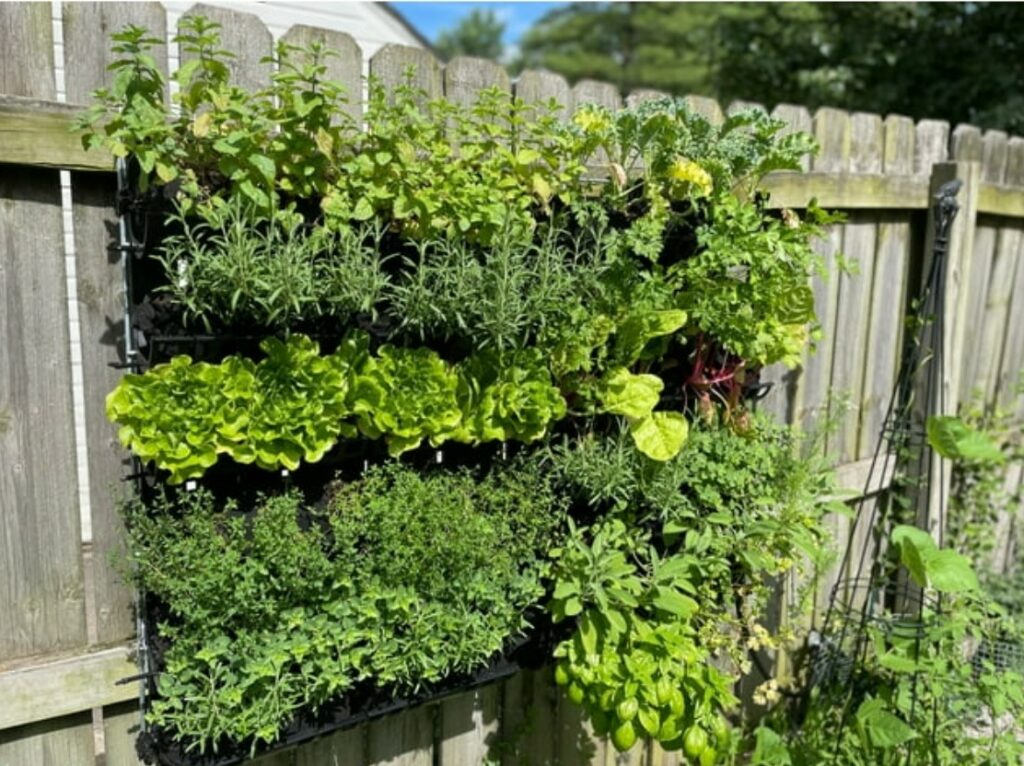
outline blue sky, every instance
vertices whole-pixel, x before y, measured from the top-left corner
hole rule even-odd
[[[506,25],[504,40],[505,46],[515,46],[524,32],[538,19],[553,9],[566,4],[562,2],[394,2],[390,5],[397,10],[429,40],[434,41],[440,31],[453,27],[464,16],[470,13],[474,8],[492,9]]]

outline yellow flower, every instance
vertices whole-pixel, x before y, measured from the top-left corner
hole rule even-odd
[[[668,175],[671,181],[677,184],[685,183],[693,186],[700,192],[700,196],[706,196],[710,194],[713,188],[713,183],[710,174],[697,163],[684,157],[678,157],[669,169]]]
[[[606,113],[594,107],[588,106],[584,106],[573,115],[573,122],[586,133],[601,133],[608,129],[610,125],[610,121]]]

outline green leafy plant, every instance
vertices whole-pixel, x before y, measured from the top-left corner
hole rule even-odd
[[[865,624],[868,646],[858,663],[856,679],[845,679],[845,704],[826,704],[821,688],[812,692],[808,716],[800,725],[799,735],[790,739],[786,753],[793,764],[900,764],[908,761],[941,764],[986,763],[1016,763],[1024,752],[1016,726],[1024,710],[1024,688],[1019,670],[998,666],[993,658],[978,650],[996,637],[1005,637],[1008,625],[1002,612],[978,587],[978,579],[967,559],[949,548],[939,548],[928,534],[913,527],[897,526],[890,537],[900,562],[918,588],[924,589],[918,600],[892,606]]]
[[[824,558],[821,516],[833,503],[828,475],[798,455],[794,434],[758,418],[745,436],[728,428],[696,429],[677,456],[661,463],[631,449],[626,432],[612,439],[593,436],[553,449],[546,459],[574,497],[592,509],[598,520],[589,528],[573,527],[556,561],[555,586],[550,607],[555,620],[576,620],[576,635],[558,647],[556,678],[573,701],[583,705],[597,731],[610,733],[619,749],[628,749],[638,738],[649,737],[711,764],[734,746],[721,717],[737,704],[730,687],[748,662],[749,646],[774,645],[779,639],[759,624],[770,594],[767,578]]]
[[[556,621],[578,616],[576,635],[556,648],[556,681],[565,686],[570,700],[583,705],[598,734],[610,734],[617,749],[628,750],[642,735],[657,738],[669,749],[681,749],[688,738],[697,757],[707,748],[706,730],[718,709],[735,703],[726,676],[707,663],[708,651],[697,642],[697,633],[691,619],[699,609],[688,561],[681,558],[660,559],[655,551],[649,551],[650,570],[639,570],[629,550],[642,542],[630,537],[621,521],[613,520],[586,535],[574,529],[565,548],[557,554],[556,584],[550,608]],[[705,742],[698,748],[692,744],[701,736]]]
[[[426,437],[437,447],[462,420],[457,398],[458,375],[434,352],[426,348],[410,349],[385,346],[381,347],[375,355],[364,354],[354,370],[357,382],[353,387],[352,409],[357,415],[360,432],[371,438],[385,437],[392,456],[417,446]]]
[[[346,404],[348,380],[346,359],[338,354],[320,357],[318,344],[298,334],[284,342],[272,337],[260,343],[266,357],[257,364],[244,357],[230,357],[220,364],[194,363],[188,356],[179,356],[142,374],[124,376],[106,400],[107,418],[120,425],[119,440],[140,458],[170,472],[171,483],[201,476],[223,453],[240,463],[255,463],[264,468],[297,468],[301,461],[317,462],[341,435],[354,435],[355,429],[343,419],[351,414]]]
[[[768,210],[756,184],[770,170],[796,168],[815,142],[761,112],[743,112],[716,126],[678,100],[661,99],[613,112],[586,104],[562,122],[557,104],[527,104],[493,88],[467,106],[429,98],[407,81],[388,90],[371,79],[361,126],[347,116],[342,88],[327,78],[326,48],[276,46],[269,86],[249,93],[232,82],[216,23],[191,16],[176,38],[185,54],[172,105],[149,49],[158,42],[136,27],[116,37],[115,85],[80,122],[86,144],[136,158],[150,204],[174,197],[168,236],[156,254],[166,280],[162,290],[186,330],[265,332],[260,360],[234,354],[213,365],[179,357],[122,381],[106,403],[124,444],[179,482],[203,475],[221,456],[271,469],[318,461],[342,439],[382,439],[394,458],[424,445],[510,441],[535,445],[520,462],[498,464],[489,472],[413,470],[393,463],[331,489],[316,510],[293,494],[261,500],[254,508],[219,507],[207,494],[166,498],[130,514],[131,558],[140,583],[168,608],[162,634],[172,640],[150,718],[200,750],[231,740],[273,741],[286,721],[362,684],[412,689],[479,666],[525,625],[523,611],[550,592],[551,615],[574,632],[556,648],[557,679],[621,750],[649,737],[706,765],[731,755],[737,746],[724,717],[737,703],[730,687],[749,665],[748,650],[785,641],[760,624],[774,579],[824,558],[823,513],[837,506],[827,471],[797,451],[798,436],[744,409],[747,378],[774,361],[794,365],[816,333],[809,276],[824,267],[810,243],[832,220],[810,203],[805,214]],[[951,563],[906,532],[896,543],[929,585],[948,585]],[[342,338],[329,354],[303,334]],[[563,541],[562,518],[570,500],[576,521]]]
[[[952,416],[933,416],[928,419],[926,426],[928,442],[935,452],[948,459],[975,462],[1000,464],[1005,462],[1005,456],[996,444],[983,433],[974,429],[958,417]]]
[[[193,216],[176,215],[171,218],[182,230],[164,239],[159,257],[167,283],[161,288],[181,310],[184,324],[200,323],[207,332],[226,327],[251,326],[285,329],[326,316],[346,325],[363,316],[373,317],[391,281],[378,251],[382,237],[381,225],[365,225],[337,230],[305,227],[295,216],[282,213],[268,219],[244,199],[234,198],[219,206],[199,209]]]
[[[232,503],[221,506],[204,490],[159,500],[156,509],[133,505],[128,509],[129,567],[139,584],[167,607],[160,634],[172,640],[149,719],[194,749],[215,750],[225,739],[271,743],[299,709],[319,708],[357,684],[396,685],[407,690],[482,666],[509,638],[526,628],[525,610],[545,592],[541,581],[550,567],[544,552],[560,536],[563,522],[561,497],[542,476],[511,462],[478,477],[466,471],[436,470],[425,474],[394,464],[373,469],[357,482],[335,484],[323,511],[307,507],[296,492],[263,499],[251,514],[241,514]]]

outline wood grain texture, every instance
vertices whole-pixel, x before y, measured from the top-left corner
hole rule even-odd
[[[901,356],[908,275],[911,252],[911,228],[908,217],[894,213],[879,218],[875,264],[871,292],[870,311],[867,317],[868,349],[863,365],[864,379],[860,404],[861,416],[855,456],[861,459],[872,454],[879,440],[898,371]]]
[[[502,716],[499,740],[502,766],[554,766],[557,756],[555,739],[556,701],[557,690],[551,677],[552,672],[549,667],[538,670],[521,672],[502,683]]]
[[[725,118],[722,108],[716,100],[712,98],[696,95],[686,95],[683,100],[693,111],[707,119],[712,125],[719,126],[724,122]]]
[[[1020,509],[1012,505],[1000,509],[998,513],[994,537],[996,544],[991,556],[990,571],[997,574],[1008,574],[1014,571],[1019,565],[1016,547],[1019,537],[1017,530],[1021,522]],[[1009,467],[1006,471],[1003,484],[1003,489],[1007,496],[1021,498],[1020,492],[1024,489],[1024,466],[1018,463]]]
[[[118,647],[79,655],[29,663],[20,663],[14,668],[0,668],[0,699],[5,700],[0,710],[0,730],[79,712],[132,698],[136,695],[136,687],[115,684],[119,680],[134,674],[136,667],[127,647]]]
[[[116,186],[111,175],[72,174],[72,198],[75,241],[77,292],[81,341],[86,435],[87,439],[91,517],[92,577],[94,592],[96,639],[100,644],[124,640],[134,634],[133,590],[111,567],[112,556],[123,549],[123,527],[117,505],[129,490],[121,479],[127,472],[128,455],[118,442],[116,428],[105,418],[106,395],[117,385],[122,373],[112,367],[110,363],[123,361],[123,312],[122,277],[118,254],[109,248],[116,243],[117,219],[111,203],[116,197]]]
[[[862,459],[872,454],[881,436],[881,430],[897,374],[902,346],[907,284],[912,244],[911,218],[907,213],[889,212],[879,215],[874,274],[871,289],[870,313],[867,318],[868,330],[867,354],[864,361],[864,379],[861,402],[861,417],[856,456]],[[892,115],[885,119],[884,128],[883,172],[890,175],[908,176],[913,171],[916,136],[913,123],[909,118]]]
[[[979,190],[978,212],[1006,217],[1019,218],[1024,218],[1024,190],[1018,188],[992,184],[982,184]]]
[[[1014,312],[1009,320],[1017,324],[1007,324],[1007,337],[1004,343],[1003,356],[1007,362],[1000,372],[999,385],[999,400],[1009,403],[1012,399],[1012,392],[1014,384],[1024,363],[1024,330],[1021,326],[1024,322],[1024,220],[1006,221],[1002,232],[1004,237],[1012,233],[1011,239],[1016,239],[1016,272],[1014,284]],[[1007,163],[1004,181],[1008,186],[1018,190],[1024,187],[1024,139],[1016,136],[1008,140]],[[1018,396],[1015,411],[1020,421],[1024,423],[1024,396]],[[1012,244],[1007,244],[1007,252],[1014,250]],[[1024,487],[1019,496],[1024,497]]]
[[[1014,136],[1008,139],[1007,148],[1007,163],[1004,178],[1005,183],[1011,187],[1017,188],[1024,187],[1024,138],[1018,136]]]
[[[836,330],[839,278],[832,272],[826,280],[816,276],[812,279],[816,312],[822,331],[822,338],[815,353],[806,353],[796,395],[798,420],[805,428],[809,428],[822,415],[827,413],[833,351],[837,340]],[[846,112],[825,107],[817,112],[814,122],[814,132],[821,147],[819,154],[814,158],[812,168],[816,171],[845,172],[849,158],[850,144],[850,117]],[[843,232],[842,227],[832,227],[822,239],[815,243],[815,247],[825,260],[827,266],[832,270],[835,254],[842,250]]]
[[[678,751],[666,751],[656,742],[652,742],[649,748],[649,766],[681,766],[684,756]]]
[[[795,132],[813,133],[814,127],[813,120],[807,107],[788,104],[779,104],[771,111],[771,116],[784,122],[786,126],[780,131],[780,135],[789,135]],[[801,159],[801,168],[805,171],[811,168],[811,156],[806,156]]]
[[[615,110],[621,107],[622,101],[617,88],[608,83],[585,79],[578,82],[572,89],[572,113],[587,104],[594,104]],[[589,159],[587,163],[588,175],[594,178],[603,178],[608,176],[610,159],[604,148],[599,148]]]
[[[938,386],[928,387],[927,382],[939,360],[934,353],[919,377],[915,391],[916,411],[915,427],[923,427],[925,418],[932,415],[952,415],[956,413],[960,384],[959,366],[963,357],[963,345],[967,336],[965,324],[960,318],[966,315],[966,302],[970,289],[980,171],[978,163],[970,160],[935,164],[931,178],[932,197],[942,185],[955,179],[963,182],[957,198],[961,207],[950,231],[945,283],[942,289],[943,316],[942,325],[941,363],[938,368]],[[932,454],[931,476],[936,478],[927,488],[928,498],[916,501],[920,526],[935,534],[940,516],[939,509],[947,507],[950,488],[950,473],[940,465],[941,458]],[[928,275],[935,231],[934,214],[929,212],[923,274]],[[934,344],[925,342],[925,354],[931,354]]]
[[[986,402],[994,402],[999,384],[1003,350],[1008,327],[1011,303],[1014,299],[1014,288],[1020,268],[1020,252],[1023,232],[1019,223],[1005,225],[999,232],[989,277],[981,323],[974,336],[974,343],[978,347],[974,378],[965,392],[966,396],[976,389]]]
[[[896,465],[896,459],[894,453],[882,453],[876,461],[872,455],[852,462],[841,464],[835,467],[837,489],[856,492],[861,497],[875,494],[889,487],[894,477]]]
[[[357,121],[361,119],[363,96],[362,65],[362,52],[360,47],[350,35],[336,30],[329,30],[303,25],[293,25],[280,39],[287,44],[307,48],[315,44],[323,46],[330,54],[322,62],[326,69],[325,76],[341,85],[344,89],[348,103],[344,107],[344,112]],[[298,56],[298,61],[308,60],[310,56]]]
[[[978,223],[975,234],[972,271],[964,318],[968,327],[972,328],[972,335],[975,341],[965,344],[960,365],[960,378],[959,385],[964,397],[969,398],[980,379],[979,370],[983,363],[983,352],[984,342],[977,342],[979,330],[984,327],[987,299],[999,239],[1001,234],[996,219],[982,218]]]
[[[803,373],[803,365],[796,369],[789,369],[781,364],[774,364],[761,371],[761,381],[773,387],[764,401],[758,405],[758,409],[769,412],[783,423],[794,424],[799,416],[797,398]],[[771,174],[764,180],[773,204],[782,207],[803,207],[814,194],[808,195],[809,189],[798,180],[804,177],[803,173],[781,172]],[[780,103],[772,112],[772,117],[783,121],[785,126],[780,133],[787,135],[800,131],[809,133],[813,131],[813,122],[808,110],[803,107]],[[805,172],[810,168],[811,157],[806,156],[801,159],[801,166]]]
[[[803,369],[795,397],[797,404],[797,423],[807,430],[812,429],[830,414],[830,408],[833,404],[830,390],[833,355],[849,328],[839,328],[838,321],[839,289],[840,279],[834,269],[834,255],[844,249],[844,227],[833,226],[825,236],[814,245],[822,255],[830,272],[826,279],[816,276],[812,280],[816,312],[821,328],[822,337],[815,353],[809,350],[805,353]],[[821,147],[818,156],[811,162],[814,171],[844,172],[848,169],[851,143],[851,121],[848,112],[829,108],[817,110],[814,119],[814,133]],[[837,514],[830,514],[825,521],[839,550],[845,548],[848,520]],[[819,610],[823,609],[838,573],[833,569],[819,574],[815,603]]]
[[[379,719],[369,724],[366,763],[373,766],[434,766],[434,723],[438,705],[423,705],[397,714]]]
[[[364,764],[366,757],[365,751],[367,731],[366,725],[326,735],[296,749],[296,766],[354,766]]]
[[[629,93],[625,100],[626,107],[634,107],[646,102],[669,97],[668,93],[662,91],[651,89],[639,89]]]
[[[585,79],[578,82],[572,89],[571,103],[574,110],[585,104],[595,104],[612,109],[617,109],[623,104],[617,88],[612,84]]]
[[[794,422],[808,429],[820,418],[827,414],[828,390],[830,384],[832,355],[836,337],[836,317],[839,279],[834,270],[835,256],[843,250],[843,227],[835,226],[811,244],[831,269],[826,279],[815,275],[811,281],[815,304],[815,312],[821,328],[822,337],[813,351],[809,349],[805,351],[801,368],[792,397],[793,402]]]
[[[999,234],[997,221],[990,219],[982,219],[977,222],[970,258],[968,281],[964,287],[965,291],[963,321],[975,334],[983,325],[986,301]],[[953,155],[955,159],[981,162],[980,180],[995,184],[1001,183],[1005,177],[1007,154],[1007,136],[1000,131],[989,131],[983,138],[979,129],[961,124],[953,133]],[[969,397],[978,373],[982,344],[974,342],[963,345],[963,353],[959,361],[960,369],[959,387],[965,397]]]
[[[858,458],[858,435],[864,384],[863,373],[868,352],[869,324],[863,320],[870,315],[877,234],[876,216],[872,214],[858,214],[849,216],[844,228],[844,256],[857,266],[857,274],[838,274],[837,309],[830,389],[832,397],[848,397],[848,408],[833,414],[839,421],[833,444],[830,436],[830,450],[840,462],[848,462]],[[858,112],[851,117],[849,170],[856,172],[881,172],[883,163],[883,125],[879,116]]]
[[[526,104],[546,103],[553,100],[559,107],[556,111],[561,118],[567,118],[572,106],[572,92],[566,80],[559,75],[547,71],[533,70],[524,70],[513,84],[515,98]]]
[[[881,209],[922,210],[928,207],[928,188],[926,179],[908,175],[889,175],[878,173],[855,173],[832,171],[797,173],[785,171],[777,171],[768,174],[763,180],[762,189],[771,195],[769,208],[803,208],[812,197],[824,208],[877,210]]]
[[[883,172],[888,175],[911,175],[914,170],[916,139],[915,125],[912,119],[904,116],[891,114],[884,119]]]
[[[227,63],[231,73],[231,83],[250,91],[257,90],[269,84],[272,69],[270,63],[262,60],[271,55],[273,42],[271,34],[257,15],[228,8],[199,3],[193,6],[183,15],[182,20],[191,16],[202,16],[221,25],[219,31],[222,48],[235,54]],[[182,64],[195,57],[181,49],[179,56]],[[177,30],[182,31],[181,20]]]
[[[725,111],[727,116],[732,116],[743,111],[752,109],[767,112],[763,104],[757,102],[742,100],[733,100],[728,106]]]
[[[814,117],[814,134],[821,147],[818,156],[812,160],[812,169],[816,171],[845,172],[849,169],[849,163],[851,148],[851,135],[852,125],[850,115],[845,111],[828,107],[824,107],[817,110]]]
[[[529,725],[524,740],[525,762],[533,766],[554,766],[557,762],[556,737],[556,720],[557,698],[562,692],[554,683],[552,670],[549,666],[529,673],[523,699],[529,710]]]
[[[1011,289],[1011,300],[1005,325],[1005,332],[993,399],[1002,408],[1016,412],[1020,416],[1024,417],[1024,396],[1017,395],[1017,386],[1024,371],[1024,222],[1015,222],[1007,224],[1002,233],[1005,240],[1005,253],[1015,261],[1015,272]]]
[[[486,762],[491,748],[498,739],[500,703],[500,688],[496,685],[490,685],[456,696],[441,703],[440,707],[441,725],[438,746],[440,762],[447,766],[477,766]]]
[[[877,240],[877,218],[869,214],[851,215],[844,226],[843,254],[852,264],[856,264],[856,273],[837,273],[838,291],[830,388],[829,415],[838,420],[836,433],[828,438],[828,451],[843,463],[862,457],[858,453],[859,426],[864,392],[864,369],[867,358],[870,326],[864,319],[870,315]]]
[[[0,339],[0,491],[0,661],[70,649],[86,643],[85,622],[71,388],[67,305],[58,172],[38,170],[31,173],[1,175],[0,183]]]
[[[95,149],[87,152],[82,146],[79,136],[71,131],[72,122],[83,107],[12,96],[0,96],[0,164],[29,165],[47,168],[112,171],[114,158],[105,149]]]
[[[389,90],[408,81],[413,86],[425,92],[427,99],[438,98],[443,94],[443,82],[440,64],[428,50],[393,44],[385,46],[370,59],[369,66],[370,76],[378,81]]]
[[[116,705],[105,707],[103,711],[103,723],[105,746],[105,766],[142,766],[142,761],[138,758],[135,748],[135,742],[140,730],[141,716],[137,700]]]
[[[595,764],[604,764],[609,750],[614,750],[606,738],[597,737],[591,725],[585,719],[583,708],[571,702],[564,693],[558,690],[556,705],[556,736],[558,766],[591,766]]]
[[[990,130],[985,132],[982,138],[982,172],[981,181],[996,184],[1002,184],[1005,178],[1008,155],[1008,138],[1006,132],[995,130]]]
[[[54,100],[56,95],[53,54],[53,38],[50,2],[8,2],[0,4],[0,52],[0,94]]]
[[[66,717],[53,719],[18,727],[0,730],[0,766],[93,766],[95,762],[93,729],[91,714],[87,712]]]
[[[68,102],[86,104],[91,102],[93,90],[112,85],[114,74],[106,68],[116,59],[109,43],[111,36],[130,24],[138,25],[148,30],[151,36],[163,40],[167,39],[166,12],[159,2],[63,2],[62,7],[62,21],[64,52],[65,89]],[[153,47],[150,52],[162,73],[167,76],[167,45],[162,43]]]
[[[950,159],[962,161],[981,162],[983,154],[982,137],[980,129],[972,125],[960,124],[954,128],[950,142]]]
[[[489,88],[496,87],[504,91],[510,91],[510,81],[505,68],[494,62],[468,56],[457,56],[447,63],[444,69],[444,94],[447,101],[469,107],[476,102],[481,91]]]
[[[945,161],[949,155],[949,132],[950,128],[948,122],[933,120],[920,120],[915,127],[916,137],[914,156],[914,172],[919,175],[930,176],[933,164]]]

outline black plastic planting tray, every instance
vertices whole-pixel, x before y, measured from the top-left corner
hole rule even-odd
[[[298,717],[283,729],[279,739],[271,744],[261,744],[254,748],[252,740],[233,742],[226,740],[219,743],[215,752],[200,753],[197,748],[189,749],[188,743],[175,740],[170,733],[155,727],[142,731],[137,740],[136,749],[143,762],[165,766],[226,766],[239,763],[254,755],[260,755],[308,742],[325,735],[353,727],[419,705],[430,703],[504,679],[522,670],[540,668],[550,659],[554,646],[572,628],[551,625],[543,611],[538,610],[532,615],[537,623],[529,634],[511,643],[504,652],[473,674],[455,674],[411,694],[399,695],[389,690],[369,685],[359,686],[317,712]]]

